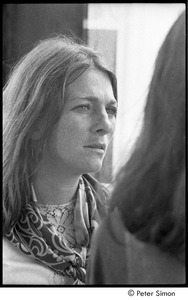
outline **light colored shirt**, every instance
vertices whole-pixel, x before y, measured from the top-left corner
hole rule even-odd
[[[58,275],[58,274],[39,262],[21,252],[20,250],[13,245],[5,238],[3,238],[3,285],[62,285],[68,285],[72,284],[71,278]]]
[[[63,276],[58,274],[43,264],[35,260],[22,252],[8,241],[6,238],[3,238],[3,284],[24,285],[72,285],[74,280],[67,276]],[[59,236],[70,247],[74,248],[75,244],[74,227],[73,221],[74,205],[74,200],[66,204],[58,205],[42,205],[38,204],[41,214],[45,222],[49,223],[51,226],[51,230]],[[87,255],[85,249],[79,248],[81,249],[76,249],[79,253],[84,251],[83,255]]]

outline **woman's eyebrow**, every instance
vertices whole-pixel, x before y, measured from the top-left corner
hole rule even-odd
[[[90,102],[95,101],[100,101],[99,98],[98,98],[94,96],[86,96],[84,97],[77,97],[72,99],[72,101],[77,100],[83,100],[92,101]],[[117,106],[117,101],[115,99],[111,99],[108,103],[108,105],[113,105]]]

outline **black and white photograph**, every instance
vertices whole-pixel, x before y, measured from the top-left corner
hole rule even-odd
[[[3,17],[2,47],[3,53],[2,73],[3,91],[3,156],[2,237],[2,276],[0,292],[5,297],[8,293],[14,298],[24,290],[23,299],[25,294],[35,293],[43,297],[44,290],[47,298],[66,295],[72,299],[87,296],[93,299],[102,299],[109,295],[119,299],[162,298],[182,299],[187,291],[186,264],[186,124],[186,107],[187,3],[170,3],[7,3],[2,5]]]

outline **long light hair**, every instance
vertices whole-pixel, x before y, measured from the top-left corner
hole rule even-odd
[[[48,39],[42,40],[27,54],[21,59],[13,69],[4,88],[3,94],[4,108],[3,152],[3,220],[4,232],[5,234],[17,220],[24,209],[25,205],[31,198],[31,177],[39,161],[42,147],[53,128],[60,118],[62,113],[64,102],[64,95],[66,87],[87,69],[94,68],[102,71],[108,74],[111,82],[115,98],[117,99],[117,90],[116,77],[110,69],[106,66],[98,53],[84,44],[80,41],[78,42],[70,38],[62,36],[56,36]],[[45,125],[43,135],[40,140],[41,148],[37,153],[33,145],[31,137],[42,120]]]
[[[128,162],[122,169],[117,179],[117,183],[112,196],[111,203],[111,211],[115,206],[119,207],[125,227],[139,239],[156,245],[161,249],[170,253],[178,257],[184,252],[185,240],[185,13],[183,13],[173,25],[160,49],[156,60],[154,73],[151,81],[150,88],[147,98],[144,114],[143,128],[134,150]]]

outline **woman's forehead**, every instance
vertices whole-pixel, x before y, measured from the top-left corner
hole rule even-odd
[[[66,97],[71,98],[79,98],[77,97],[86,98],[96,97],[101,93],[107,93],[111,98],[115,100],[114,98],[112,84],[109,77],[105,72],[95,69],[89,69],[84,72],[71,83],[66,87],[65,93]]]

